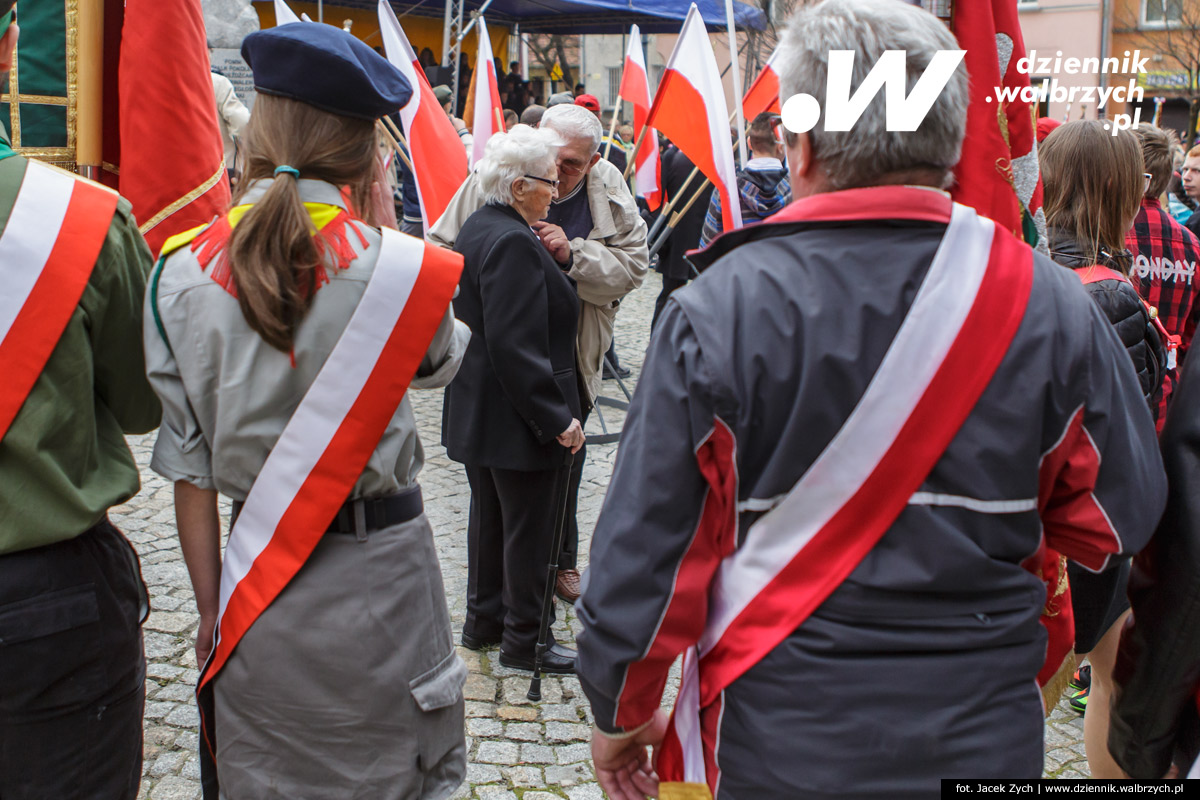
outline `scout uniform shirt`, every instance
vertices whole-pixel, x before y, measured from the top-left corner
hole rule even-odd
[[[202,489],[214,489],[235,500],[244,501],[272,448],[339,339],[372,274],[382,236],[362,222],[350,220],[345,201],[334,185],[307,179],[297,181],[300,194],[339,263],[321,269],[312,305],[297,329],[291,355],[274,349],[247,325],[234,294],[223,253],[226,242],[206,242],[206,234],[219,230],[222,219],[182,246],[169,240],[164,250],[178,246],[155,272],[149,291],[145,316],[145,341],[149,378],[164,401],[164,418],[150,466],[169,480],[185,480]],[[424,460],[411,405],[405,396],[351,494],[350,499],[383,497],[413,486]],[[454,375],[470,335],[465,326],[456,325],[449,308],[411,385],[417,389],[443,386]],[[263,196],[274,179],[257,181],[241,201],[251,205]],[[232,211],[229,219],[240,219],[239,206]]]
[[[160,404],[146,379],[136,320],[141,314],[147,275],[154,261],[126,200],[120,199],[92,275],[69,322],[33,388],[0,443],[0,555],[74,538],[102,520],[108,508],[130,499],[139,489],[138,469],[123,437],[127,433],[147,433],[159,423]],[[28,165],[27,159],[12,153],[5,129],[0,124],[0,232],[6,226]]]

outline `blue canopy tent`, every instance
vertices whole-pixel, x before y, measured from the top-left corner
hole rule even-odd
[[[518,24],[523,33],[594,34],[619,34],[628,31],[631,24],[638,24],[643,33],[677,33],[693,0],[493,0],[484,14],[489,23]],[[389,0],[397,14],[441,18],[445,12],[445,0]],[[765,30],[767,22],[764,13],[759,9],[742,2],[734,2],[735,25],[740,29]],[[723,0],[694,0],[706,24],[713,31],[726,30],[726,20]],[[325,0],[324,5],[366,9],[375,9],[376,0]],[[463,16],[467,19],[484,4],[485,0],[463,0]]]

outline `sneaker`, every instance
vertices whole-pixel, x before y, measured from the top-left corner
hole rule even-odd
[[[1084,665],[1077,669],[1073,675],[1067,686],[1069,691],[1074,692],[1090,689],[1091,677],[1091,665]]]
[[[1073,692],[1068,697],[1068,704],[1072,710],[1082,715],[1086,713],[1087,702],[1090,690],[1090,688],[1084,688]]]

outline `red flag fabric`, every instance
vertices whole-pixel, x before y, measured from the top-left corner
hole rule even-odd
[[[719,71],[706,28],[697,8],[693,3],[668,62],[646,124],[657,128],[688,157],[713,184],[720,195],[723,215],[723,230],[727,231],[742,227],[741,213],[727,106]]]
[[[743,98],[743,115],[748,122],[753,121],[758,114],[766,112],[777,114],[781,113],[780,90],[779,76],[773,65],[780,51],[776,48]]]
[[[634,141],[642,136],[651,107],[651,98],[647,73],[641,45],[640,28],[632,24],[619,93],[620,97],[634,105]],[[646,132],[635,159],[637,193],[644,196],[651,211],[656,210],[661,202],[660,164],[657,132],[651,127]]]
[[[395,14],[387,0],[379,0],[378,13],[383,44],[389,61],[403,73],[413,87],[412,99],[400,112],[415,177],[424,225],[427,230],[441,217],[450,200],[468,175],[468,158],[460,138],[449,118],[443,111]]]
[[[179,0],[170,4],[155,0],[127,0],[119,64],[121,161],[120,192],[132,203],[134,215],[154,254],[168,237],[205,223],[229,208],[230,192],[219,129],[200,0]]]
[[[494,133],[504,133],[503,111],[499,97],[498,82],[491,46],[484,19],[479,16],[475,32],[479,39],[478,54],[473,78],[475,90],[473,124],[473,150],[471,164],[476,164],[482,159],[486,143]]]
[[[971,79],[967,131],[952,193],[953,198],[996,221],[1034,247],[1044,236],[1044,215],[1042,211],[1042,188],[1038,170],[1033,113],[1029,103],[1019,99],[998,103],[995,88],[1019,89],[1030,85],[1029,76],[1017,70],[1017,64],[1026,54],[1015,0],[975,0],[957,3],[952,27],[961,47],[966,51],[965,64]]]

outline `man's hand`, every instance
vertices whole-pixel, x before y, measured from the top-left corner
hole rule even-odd
[[[567,429],[556,437],[557,442],[564,447],[570,448],[572,454],[577,453],[579,449],[584,445],[585,438],[580,421],[577,419],[573,419]]]
[[[557,263],[564,265],[570,261],[571,255],[570,241],[560,226],[542,220],[535,223],[531,226],[538,235],[545,246]]]
[[[669,720],[666,710],[658,709],[648,724],[634,735],[621,738],[610,737],[598,729],[594,729],[592,741],[592,756],[599,784],[611,800],[644,800],[646,796],[657,797],[659,780],[652,767],[647,747],[657,748],[661,745]]]

